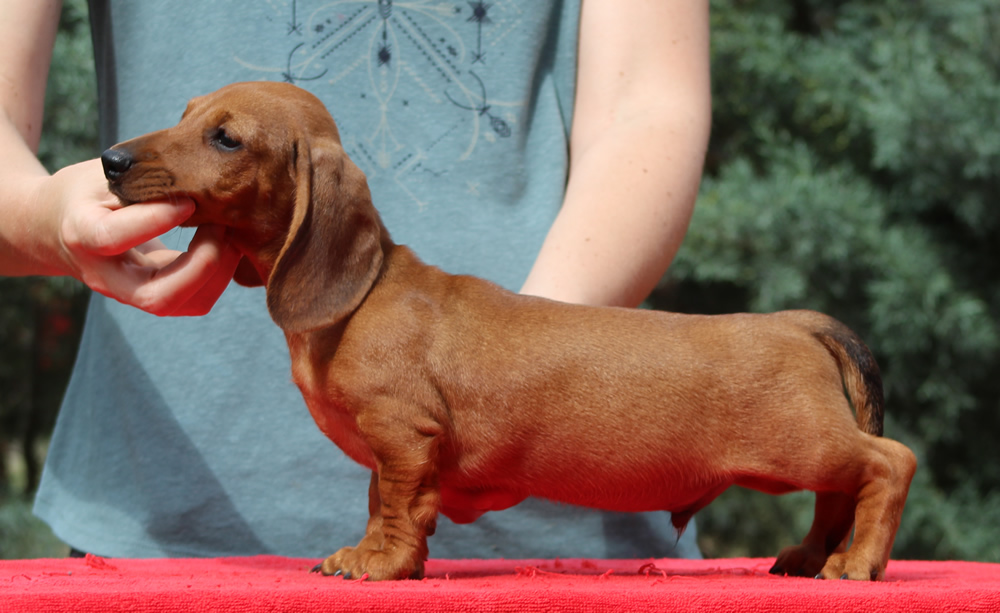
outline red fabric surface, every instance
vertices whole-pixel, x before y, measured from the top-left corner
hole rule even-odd
[[[773,559],[680,560],[496,560],[429,560],[425,580],[374,583],[321,576],[307,572],[317,561],[266,556],[242,558],[146,560],[90,558],[0,561],[0,612],[70,610],[80,613],[103,611],[368,611],[372,612],[513,611],[518,613],[571,611],[862,611],[866,613],[889,611],[1000,611],[1000,565],[965,562],[891,561],[885,583],[867,583],[776,577],[767,574]]]

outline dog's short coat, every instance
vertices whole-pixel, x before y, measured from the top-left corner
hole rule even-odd
[[[781,551],[772,573],[866,580],[882,578],[917,462],[902,444],[882,437],[882,386],[878,369],[866,345],[844,325],[822,314],[804,311],[757,315],[699,316],[626,309],[578,306],[514,294],[475,277],[450,275],[422,263],[407,247],[394,244],[373,207],[364,175],[345,155],[334,121],[318,99],[295,86],[278,83],[242,83],[192,100],[178,125],[115,146],[102,156],[111,190],[126,204],[184,194],[197,203],[188,224],[224,224],[244,257],[234,279],[245,285],[266,285],[268,311],[287,336],[294,377],[319,428],[351,458],[372,470],[367,532],[356,547],[344,547],[321,563],[322,573],[377,579],[420,577],[439,511],[459,523],[472,521],[487,511],[508,508],[531,496],[618,511],[670,510],[677,529],[728,487],[738,485],[774,494],[804,489],[817,492],[814,524],[802,544]]]

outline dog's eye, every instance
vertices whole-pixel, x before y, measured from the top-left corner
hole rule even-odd
[[[211,141],[214,146],[218,149],[225,152],[230,152],[235,151],[241,148],[242,144],[227,133],[224,128],[219,128],[212,136]]]

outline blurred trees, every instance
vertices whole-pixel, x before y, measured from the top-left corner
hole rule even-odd
[[[996,238],[1000,232],[1000,134],[996,118],[1000,103],[1000,6],[993,0],[712,0],[714,124],[704,184],[691,230],[672,270],[650,302],[654,307],[693,312],[768,311],[786,308],[814,308],[835,315],[863,335],[880,359],[887,391],[887,434],[912,446],[921,462],[895,548],[895,557],[1000,560],[1000,459],[994,440],[1000,432],[1000,251]],[[49,428],[79,326],[81,288],[66,280],[0,279],[0,460],[25,428]],[[67,0],[50,81],[41,158],[51,170],[97,154],[93,71],[84,0]],[[733,488],[697,517],[706,555],[769,555],[803,537],[811,521],[812,495],[774,497]],[[0,544],[5,525],[0,512]]]
[[[879,359],[887,390],[887,434],[912,446],[922,460],[895,550],[896,557],[952,557],[1000,561],[1000,458],[994,441],[1000,430],[1000,283],[1000,207],[1000,134],[996,120],[1000,97],[1000,5],[991,0],[885,0],[881,2],[804,0],[712,1],[714,124],[706,175],[691,230],[667,281],[652,301],[656,307],[699,312],[762,311],[806,307],[829,312],[854,328],[867,340]],[[734,490],[698,516],[707,551],[769,555],[803,535],[811,520],[811,497],[764,498]]]

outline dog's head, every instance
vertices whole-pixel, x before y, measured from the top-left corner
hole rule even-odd
[[[365,177],[343,151],[336,125],[322,103],[310,93],[284,82],[237,83],[191,101],[178,125],[118,144],[103,153],[102,159],[110,190],[126,204],[184,196],[195,201],[195,212],[184,225],[219,224],[231,228],[232,239],[245,256],[234,278],[241,285],[267,285],[268,307],[274,320],[286,331],[299,332],[326,326],[356,309],[380,272],[386,233],[372,204]]]

